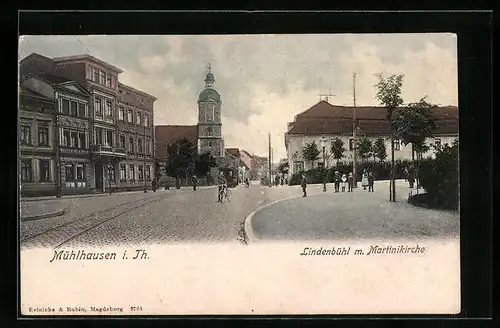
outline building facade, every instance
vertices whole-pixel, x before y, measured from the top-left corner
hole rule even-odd
[[[153,104],[156,98],[138,90],[119,84],[118,77],[122,70],[89,55],[81,55],[51,59],[37,54],[33,54],[20,61],[21,83],[47,95],[53,93],[57,115],[55,122],[57,128],[50,137],[58,141],[56,150],[57,156],[57,186],[62,194],[75,193],[98,192],[140,189],[152,185],[146,178],[154,175],[153,154],[154,133],[153,128]],[[123,114],[119,109],[121,103],[130,103],[133,109],[133,122],[134,128],[130,128],[127,121],[120,120],[119,116]],[[127,176],[126,180],[117,179],[117,172],[121,173],[119,163],[124,161],[134,168],[129,170],[133,175]],[[133,141],[135,151],[129,152],[123,144],[121,136],[135,134]],[[123,87],[125,94],[118,92]],[[136,141],[141,141],[139,147]]]
[[[334,106],[325,101],[321,101],[309,109],[296,116],[294,122],[288,123],[288,130],[285,136],[285,144],[289,165],[289,175],[313,168],[325,166],[330,167],[336,164],[338,159],[334,159],[330,149],[333,141],[338,138],[342,141],[345,150],[339,162],[353,162],[355,142],[353,136],[352,107],[340,106]],[[357,129],[357,139],[366,138],[373,143],[381,137],[384,141],[387,157],[390,158],[391,149],[389,124],[385,119],[385,109],[381,107],[365,107],[356,107]],[[433,156],[435,146],[450,144],[458,137],[458,108],[453,106],[434,108],[434,114],[436,127],[431,138],[428,138],[426,142],[430,147],[429,151],[424,154],[416,154],[417,158]],[[394,152],[396,160],[412,160],[412,148],[411,144],[404,145],[400,140],[394,140]],[[308,144],[314,142],[320,152],[318,160],[312,161],[303,159],[302,149]],[[325,157],[323,159],[322,140],[326,140],[325,151]],[[357,162],[363,161],[358,154],[355,158]],[[373,157],[364,160],[374,160]]]

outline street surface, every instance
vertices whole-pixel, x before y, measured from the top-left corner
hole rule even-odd
[[[368,192],[359,187],[351,193],[346,192],[334,193],[331,189],[327,192],[309,197],[286,200],[273,204],[256,212],[251,219],[250,227],[253,233],[253,242],[275,240],[330,240],[359,239],[436,238],[457,237],[459,233],[459,214],[450,212],[431,210],[413,206],[407,203],[409,190],[408,184],[403,181],[397,181],[396,189],[398,202],[392,203],[388,201],[388,182],[380,181],[375,183],[375,192]]]
[[[243,242],[245,234],[243,230],[245,219],[253,213],[248,225],[250,230],[251,241],[264,240],[342,239],[346,238],[437,237],[458,234],[458,214],[418,208],[407,204],[408,189],[403,182],[398,182],[398,203],[388,203],[388,183],[381,181],[375,183],[375,193],[369,193],[359,188],[352,193],[333,193],[333,186],[329,183],[327,193],[322,192],[323,185],[308,185],[308,197],[302,198],[301,186],[288,186],[268,187],[255,183],[248,188],[241,186],[231,189],[231,202],[217,203],[217,187],[199,188],[195,193],[191,188],[143,193],[116,194],[96,197],[54,199],[32,202],[22,202],[25,209],[31,213],[70,206],[63,216],[20,222],[21,247],[100,247],[114,245],[128,246],[141,244],[235,242]]]

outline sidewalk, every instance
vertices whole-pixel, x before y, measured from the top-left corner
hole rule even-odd
[[[103,197],[107,196],[110,197],[109,202],[113,203],[117,202],[120,203],[119,199],[126,201],[127,196],[136,195],[145,195],[145,197],[156,195],[163,192],[168,193],[183,192],[193,192],[192,187],[182,187],[178,190],[174,188],[167,190],[163,187],[154,192],[150,190],[146,193],[142,191],[122,192],[110,194],[108,193],[74,195],[67,195],[57,199],[55,196],[27,198],[21,199],[20,206],[20,217],[21,221],[26,221],[42,219],[60,216],[65,214],[70,211],[73,205],[78,204],[78,200],[92,201],[91,198],[102,199],[100,203],[107,202]],[[203,190],[217,187],[215,186],[201,186],[196,189],[199,190]]]

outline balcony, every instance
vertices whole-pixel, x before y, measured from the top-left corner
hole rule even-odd
[[[103,156],[118,157],[125,157],[127,156],[126,151],[124,148],[115,147],[102,145],[93,145],[92,144],[91,149],[92,154],[97,155]]]

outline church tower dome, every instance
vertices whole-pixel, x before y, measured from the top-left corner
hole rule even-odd
[[[198,100],[199,102],[210,101],[214,101],[219,102],[220,100],[220,95],[214,88],[215,78],[213,74],[212,72],[211,74],[211,65],[209,65],[205,80],[205,89],[200,92]]]

